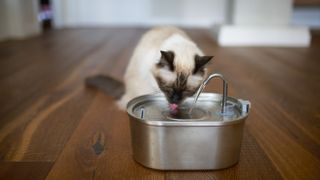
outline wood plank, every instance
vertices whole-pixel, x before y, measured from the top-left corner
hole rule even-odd
[[[20,59],[25,59],[29,60],[27,65],[22,65],[22,68],[16,71],[10,71],[12,74],[5,76],[0,79],[1,88],[0,89],[0,101],[3,105],[0,111],[0,117],[4,118],[20,104],[25,104],[25,107],[29,106],[32,99],[40,97],[44,95],[62,81],[68,74],[71,70],[79,64],[79,60],[90,53],[103,43],[105,42],[105,39],[109,33],[97,33],[94,37],[87,31],[82,31],[72,34],[67,34],[61,41],[53,42],[53,48],[44,48],[41,43],[33,45],[35,46],[27,44],[16,51],[26,52],[22,56],[13,54],[13,59],[4,64],[5,69],[11,69],[9,64],[19,61],[25,62]],[[27,49],[30,45],[32,49]],[[88,36],[84,34],[89,34]],[[22,58],[27,57],[29,58]]]
[[[86,110],[93,99],[94,93],[89,93],[84,88],[84,79],[91,73],[98,73],[106,68],[109,68],[110,60],[116,59],[119,55],[123,56],[122,49],[127,48],[128,40],[132,39],[131,46],[138,40],[137,31],[124,29],[122,32],[127,35],[114,36],[98,49],[94,51],[90,55],[86,55],[72,70],[68,69],[68,75],[64,77],[63,81],[57,82],[57,85],[51,89],[47,87],[49,92],[44,92],[43,97],[33,97],[31,106],[22,112],[17,111],[13,111],[11,116],[2,119],[3,126],[0,132],[0,153],[3,159],[10,160],[25,160],[32,161],[45,160],[52,161],[56,159]],[[41,139],[46,136],[47,142]]]
[[[118,110],[111,98],[99,93],[96,97],[93,103],[86,114],[82,119],[78,127],[68,143],[50,172],[47,179],[88,179],[92,178],[97,179],[128,179],[132,178],[139,179],[164,179],[164,172],[147,169],[134,162],[131,155],[131,149],[128,118],[127,118],[126,114]]]
[[[312,6],[310,7],[315,6],[320,6],[320,1],[318,0],[294,0],[294,5],[299,7],[300,6],[310,6],[308,7]]]
[[[93,97],[94,93],[88,94],[81,90],[79,91],[70,92],[70,94],[64,94],[56,99],[48,99],[52,102],[44,102],[47,103],[42,110],[35,110],[34,115],[25,124],[19,122],[25,121],[23,114],[19,119],[15,119],[17,122],[12,122],[8,128],[0,133],[3,138],[5,138],[0,145],[0,149],[4,159],[18,161],[22,160],[33,161],[45,160],[48,161],[54,161],[62,150],[65,144],[77,126],[79,121],[84,114]]]
[[[0,162],[0,179],[5,180],[19,180],[23,179],[26,180],[30,179],[35,180],[43,180],[47,175],[53,164],[54,163],[48,162]]]

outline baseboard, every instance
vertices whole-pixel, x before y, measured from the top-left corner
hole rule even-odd
[[[265,26],[246,26],[226,25],[221,26],[216,26],[212,28],[212,32],[214,36],[217,40],[220,46],[265,46],[288,47],[309,47],[311,40],[311,35],[308,28],[304,27],[297,27]]]

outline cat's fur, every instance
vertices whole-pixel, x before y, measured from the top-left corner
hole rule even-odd
[[[117,103],[120,108],[124,109],[129,101],[134,98],[141,95],[150,94],[161,92],[164,93],[169,103],[179,104],[187,97],[194,94],[206,76],[206,70],[205,65],[213,56],[203,56],[203,53],[191,39],[180,29],[172,27],[159,27],[151,30],[144,34],[134,51],[128,66],[124,77],[125,87],[125,93]]]

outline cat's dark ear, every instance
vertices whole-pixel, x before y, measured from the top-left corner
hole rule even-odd
[[[157,66],[160,67],[167,67],[172,71],[174,71],[174,53],[171,51],[160,51],[161,55],[160,61],[158,62]]]
[[[193,72],[195,75],[195,73],[203,71],[203,70],[205,66],[213,57],[214,56],[203,56],[195,55],[195,67]]]

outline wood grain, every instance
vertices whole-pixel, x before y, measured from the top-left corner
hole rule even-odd
[[[315,6],[320,6],[320,1],[318,0],[294,0],[294,5],[297,6],[310,6],[308,7],[312,6],[310,7]]]
[[[149,179],[163,179],[164,173],[146,169],[134,162],[131,155],[131,151],[128,120],[126,115],[118,110],[114,105],[109,103],[111,99],[100,92],[99,94],[95,99],[90,109],[88,109],[87,113],[82,120],[59,158],[50,172],[47,179],[89,179],[93,177],[99,179],[123,179],[134,178],[138,179],[142,178]]]
[[[212,40],[208,31],[203,29],[186,29],[187,33],[196,41],[206,54],[215,56],[210,67],[213,72],[223,73],[230,85],[229,95],[251,100],[252,110],[246,124],[239,164],[230,168],[212,171],[159,171],[146,168],[132,160],[129,123],[126,114],[116,108],[113,98],[93,89],[84,88],[84,78],[98,74],[104,74],[121,81],[128,61],[137,42],[146,29],[142,28],[92,28],[90,29],[67,29],[51,31],[41,36],[19,41],[7,41],[0,44],[0,179],[173,179],[319,179],[320,175],[320,60],[320,33],[314,33],[311,48],[230,47],[226,48],[220,47]],[[215,80],[207,86],[207,91],[221,92],[220,82]]]
[[[49,162],[0,162],[0,179],[7,180],[22,180],[20,179],[29,180],[40,180],[44,179],[47,175],[52,166],[53,163]]]

